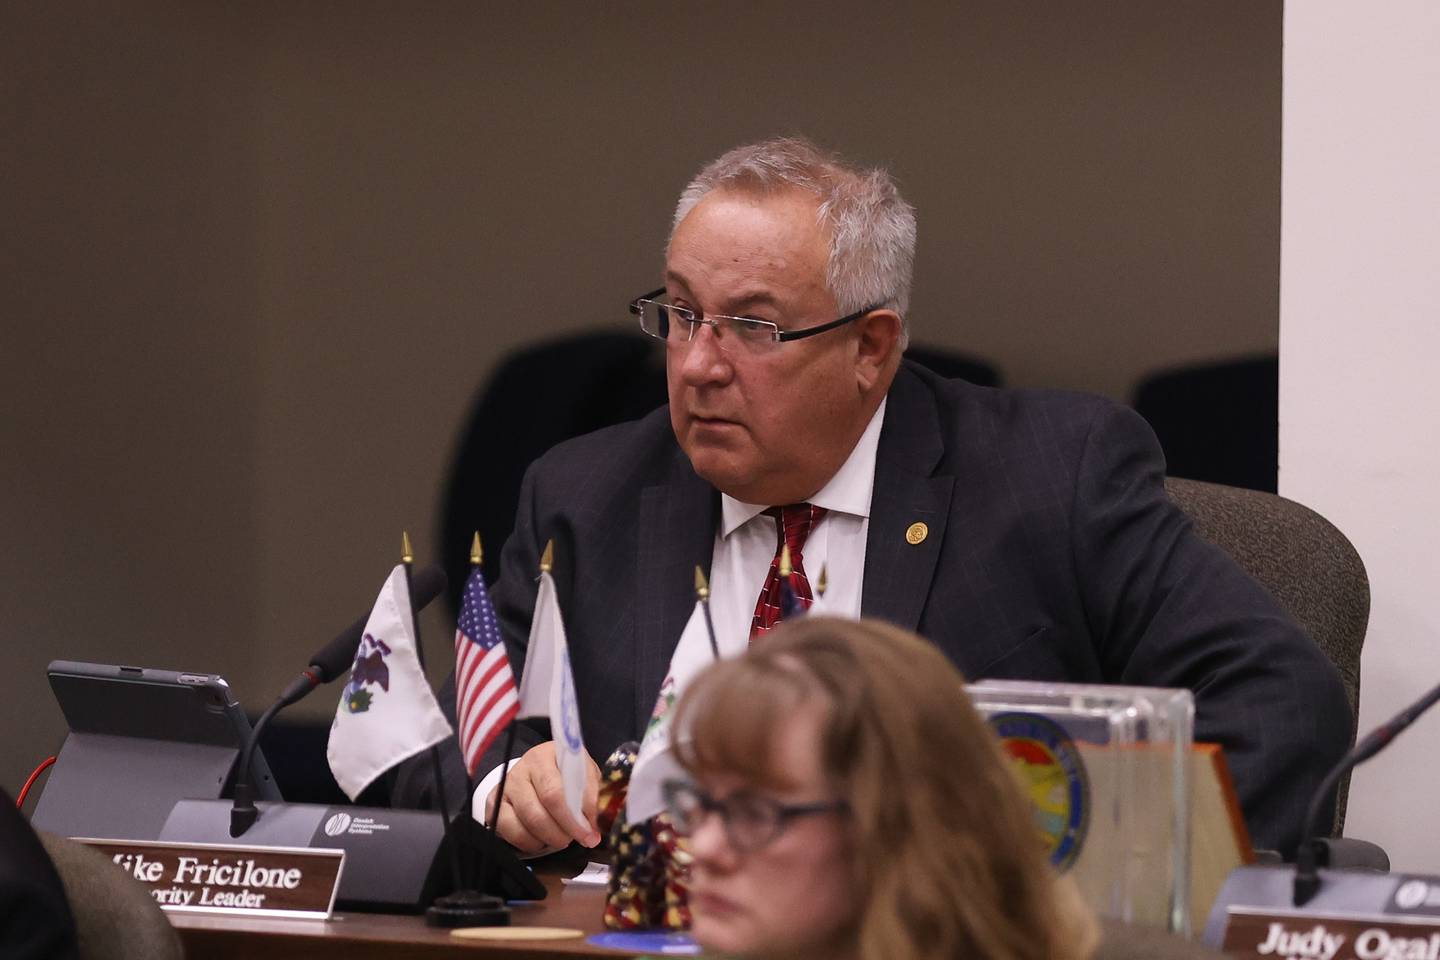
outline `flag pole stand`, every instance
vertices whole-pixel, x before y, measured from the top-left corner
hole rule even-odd
[[[431,927],[450,929],[466,927],[484,927],[507,926],[511,924],[511,911],[502,897],[485,893],[473,888],[473,875],[468,882],[448,894],[438,897],[426,911],[426,924]],[[475,831],[474,820],[462,824],[460,820],[470,815],[463,809],[451,825],[451,836],[457,850],[464,849],[472,855],[466,858],[469,864],[474,865],[474,846],[470,837]],[[481,861],[483,867],[487,857]]]
[[[511,912],[503,898],[473,889],[461,879],[458,873],[462,850],[469,852],[469,847],[465,839],[466,831],[459,822],[467,813],[463,808],[456,820],[449,820],[447,812],[447,843],[451,848],[452,863],[456,865],[455,890],[439,897],[426,910],[426,924],[431,927],[446,928],[493,926],[508,926],[511,921]]]
[[[511,923],[511,911],[502,897],[484,893],[473,888],[476,859],[472,856],[465,856],[465,862],[471,867],[463,883],[457,882],[457,889],[446,895],[437,898],[426,911],[426,926],[451,929],[464,927],[507,926]],[[471,837],[475,831],[475,821],[464,819],[470,816],[463,808],[450,826],[448,834],[457,851],[464,850],[468,855],[475,852]],[[487,871],[494,859],[493,835],[482,827],[480,831],[486,842],[481,849],[491,856],[481,855],[479,863],[482,883],[497,878],[498,871]],[[475,788],[467,775],[466,796],[470,796]]]
[[[509,926],[511,919],[511,913],[504,900],[499,897],[467,889],[439,897],[426,911],[426,924],[431,927],[450,928],[489,926]]]
[[[430,751],[437,801],[445,826],[446,844],[450,849],[452,880],[456,889],[452,893],[438,897],[426,911],[426,921],[429,926],[451,928],[475,926],[500,926],[510,924],[510,911],[501,898],[483,894],[465,887],[462,877],[460,832],[449,816],[438,748],[432,745]],[[408,590],[410,586],[413,552],[407,532],[402,532],[402,560]],[[417,612],[414,607],[412,594],[410,610],[412,629],[416,642],[417,659],[424,670],[424,656]]]
[[[508,926],[511,922],[511,911],[502,897],[484,893],[468,884],[457,885],[457,889],[446,895],[438,897],[426,911],[426,924],[431,927],[452,929],[461,927]],[[460,820],[470,815],[463,810],[451,825],[450,834],[457,850],[463,848],[473,853],[473,842],[470,838],[477,826],[473,820],[462,824]],[[494,856],[481,858],[481,868],[489,868]],[[489,840],[489,833],[482,828],[480,832]],[[473,865],[475,861],[472,857],[466,859]],[[499,871],[491,871],[490,876],[494,877]],[[484,849],[493,851],[493,847],[487,845]]]

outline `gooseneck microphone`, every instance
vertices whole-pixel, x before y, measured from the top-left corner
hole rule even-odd
[[[1372,757],[1384,749],[1401,733],[1440,699],[1440,686],[1436,686],[1418,700],[1362,738],[1326,776],[1311,799],[1303,825],[1300,844],[1296,853],[1296,871],[1293,890],[1293,902],[1296,907],[1302,906],[1315,896],[1322,884],[1318,871],[1320,842],[1316,838],[1317,823],[1324,800],[1334,789],[1342,776],[1356,766]]]
[[[258,719],[244,745],[235,779],[230,835],[239,838],[258,818],[259,812],[254,803],[254,792],[250,781],[253,752],[264,728],[277,712],[303,698],[320,685],[335,680],[351,667],[368,619],[368,614],[361,617],[312,655],[308,665],[282,692],[277,699]],[[448,580],[440,566],[432,565],[414,574],[411,579],[412,607],[418,612],[446,590]]]

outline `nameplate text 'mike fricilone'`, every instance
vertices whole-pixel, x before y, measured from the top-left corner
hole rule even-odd
[[[249,915],[291,916],[329,919],[344,863],[344,850],[262,847],[107,840],[76,838],[81,842],[103,853],[144,886],[162,909],[183,912],[241,913]]]

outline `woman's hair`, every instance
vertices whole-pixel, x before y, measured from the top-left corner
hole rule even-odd
[[[892,308],[902,317],[902,350],[908,339],[908,312],[916,237],[916,223],[913,209],[901,196],[891,176],[883,169],[866,170],[851,166],[801,137],[775,138],[732,149],[703,168],[682,193],[677,205],[671,232],[709,192],[720,188],[764,194],[783,189],[800,189],[814,194],[819,202],[818,220],[832,235],[826,275],[827,286],[842,314],[883,306]]]
[[[1057,875],[1045,858],[1030,804],[1004,760],[996,738],[969,703],[960,673],[930,644],[898,628],[875,622],[817,617],[794,620],[750,648],[745,656],[713,665],[684,693],[675,720],[677,758],[691,774],[732,773],[761,785],[785,786],[786,774],[771,763],[774,735],[801,707],[823,706],[822,765],[839,797],[848,801],[856,887],[861,906],[856,933],[861,960],[955,960],[959,958],[1088,958],[1096,941],[1096,925],[1071,882]]]

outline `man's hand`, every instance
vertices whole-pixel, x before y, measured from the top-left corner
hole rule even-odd
[[[553,742],[547,741],[530,749],[516,762],[507,775],[505,794],[497,825],[497,834],[525,855],[536,856],[562,849],[574,841],[588,847],[596,847],[602,839],[595,824],[600,771],[593,760],[587,756],[586,782],[582,802],[585,823],[576,823],[566,805],[562,781],[556,762]],[[495,790],[485,799],[489,821],[495,817]]]

